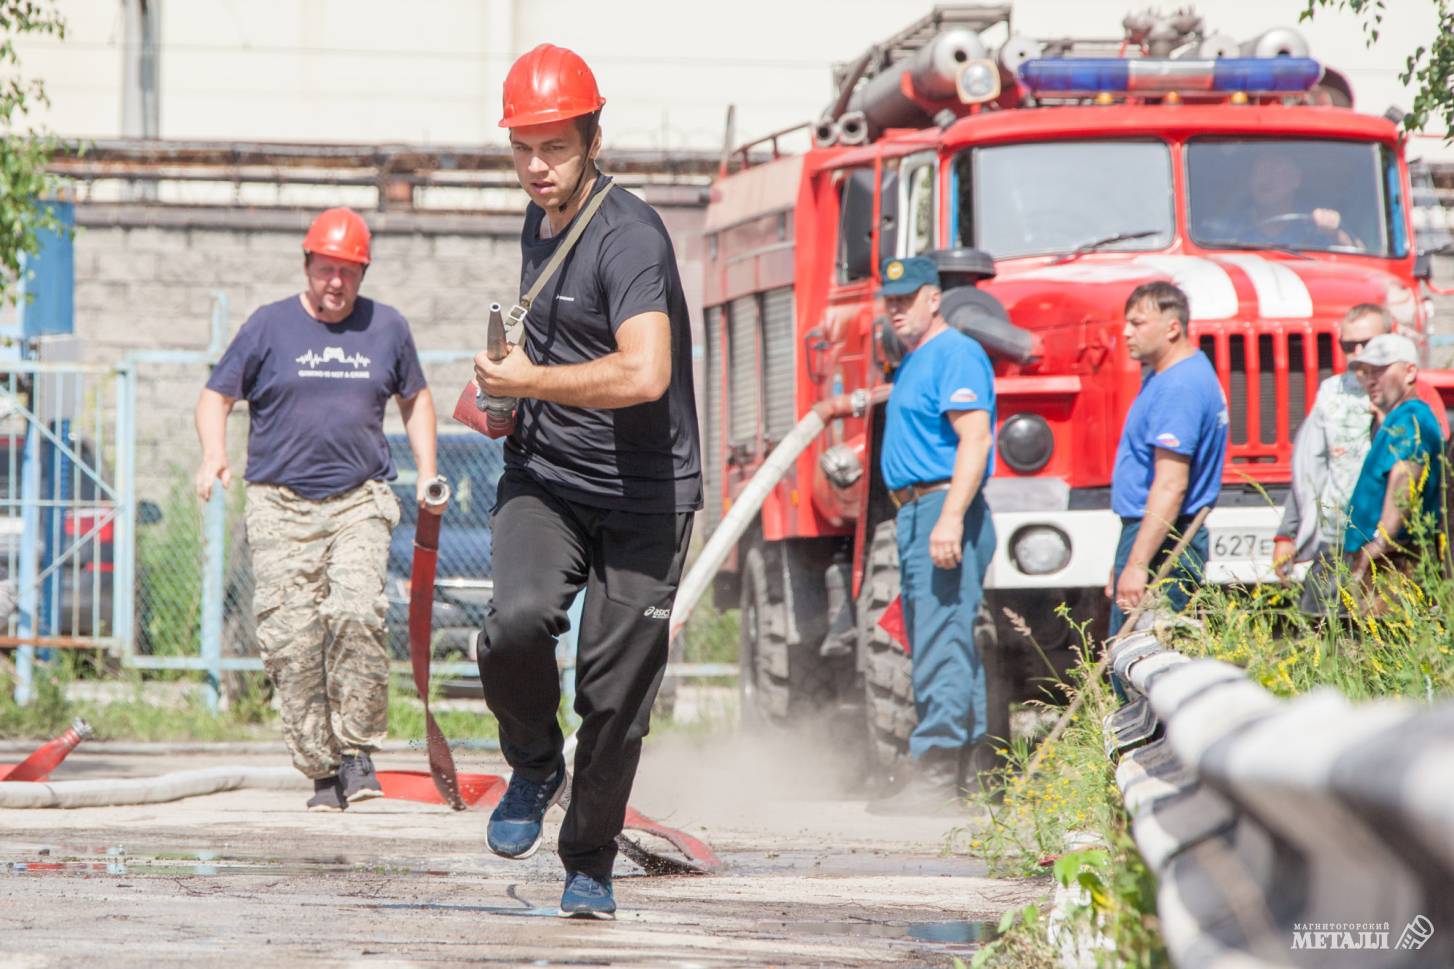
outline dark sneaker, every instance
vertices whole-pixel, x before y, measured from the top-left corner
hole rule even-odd
[[[307,801],[307,810],[312,811],[342,811],[346,809],[348,803],[343,795],[343,791],[337,775],[314,780],[315,790],[314,796]]]
[[[544,814],[551,805],[559,801],[567,785],[568,775],[562,763],[546,782],[540,783],[530,781],[518,772],[512,774],[506,791],[490,818],[487,830],[487,843],[492,852],[507,858],[524,859],[533,855],[539,847],[542,836]]]
[[[616,906],[610,880],[599,881],[581,872],[568,872],[565,888],[561,899],[559,916],[569,918],[590,918],[608,920],[615,920]]]
[[[345,798],[349,803],[383,796],[383,792],[370,757],[366,752],[355,755],[343,755],[338,778]]]

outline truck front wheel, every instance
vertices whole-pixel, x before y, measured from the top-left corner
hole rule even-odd
[[[823,573],[831,557],[831,546],[800,543],[754,541],[747,545],[741,561],[741,643],[739,685],[743,722],[748,725],[800,725],[833,709],[842,698],[855,692],[852,654],[825,656],[821,647],[827,625]]]
[[[741,600],[740,622],[741,634],[739,683],[742,722],[752,726],[785,722],[789,714],[791,694],[787,671],[786,605],[780,591],[774,596],[765,552],[761,545],[752,544],[745,555],[740,588]]]

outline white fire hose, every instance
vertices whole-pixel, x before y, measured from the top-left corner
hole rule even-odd
[[[291,767],[217,767],[175,772],[155,777],[47,782],[0,782],[0,809],[73,808],[151,804],[245,788],[286,790],[291,789],[312,789],[312,782]]]
[[[767,497],[808,445],[812,443],[830,420],[848,416],[861,417],[871,404],[879,404],[888,398],[889,386],[883,385],[871,391],[861,390],[820,402],[811,409],[772,451],[737,497],[679,587],[670,621],[671,637],[677,636],[730,552],[754,520]]]
[[[882,404],[887,398],[891,387],[884,384],[870,391],[861,390],[822,401],[809,410],[773,450],[741,491],[679,586],[670,621],[670,640],[676,639],[731,550],[750,526],[767,497],[804,450],[814,441],[830,420],[847,416],[862,417],[870,405]],[[563,755],[568,762],[573,758],[577,738],[573,733],[565,739]]]
[[[96,807],[159,803],[243,788],[278,789],[308,789],[312,783],[291,767],[221,767],[177,772],[149,778],[47,782],[0,782],[0,809]],[[882,386],[870,391],[861,390],[820,402],[809,411],[772,451],[738,496],[680,585],[670,620],[670,637],[675,640],[733,547],[750,526],[768,495],[830,420],[848,416],[861,417],[870,405],[885,401],[890,387]],[[574,732],[565,742],[564,756],[569,763],[577,743]]]

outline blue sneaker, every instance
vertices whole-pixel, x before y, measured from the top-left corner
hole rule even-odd
[[[616,906],[610,880],[599,881],[581,872],[567,872],[567,880],[560,904],[559,916],[567,918],[590,918],[608,920],[615,920]]]
[[[566,788],[568,776],[562,764],[546,782],[538,783],[529,780],[517,772],[512,775],[505,793],[490,818],[487,830],[487,843],[492,852],[507,858],[524,859],[531,857],[538,849],[541,841],[544,815],[549,807],[559,801]]]

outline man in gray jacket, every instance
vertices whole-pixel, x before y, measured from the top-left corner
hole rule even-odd
[[[1312,409],[1294,439],[1291,486],[1285,502],[1282,521],[1275,535],[1273,566],[1279,578],[1289,582],[1294,562],[1311,562],[1302,590],[1301,607],[1306,615],[1323,615],[1331,610],[1335,567],[1340,555],[1349,502],[1370,444],[1376,414],[1361,383],[1351,369],[1323,380]],[[1340,325],[1339,342],[1346,359],[1354,357],[1372,338],[1394,330],[1394,320],[1386,308],[1367,302],[1350,308]],[[1431,387],[1416,388],[1417,397],[1438,396]],[[1434,412],[1442,416],[1442,404]]]

